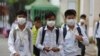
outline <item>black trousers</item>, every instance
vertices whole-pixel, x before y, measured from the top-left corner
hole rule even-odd
[[[33,46],[33,54],[36,56],[40,56],[40,51],[34,44]]]
[[[100,38],[97,38],[97,44],[98,52],[98,56],[100,56]]]
[[[75,55],[78,56],[82,56],[80,55]]]
[[[82,45],[81,49],[82,51],[81,52],[81,56],[85,56],[85,48],[86,50],[85,45]]]

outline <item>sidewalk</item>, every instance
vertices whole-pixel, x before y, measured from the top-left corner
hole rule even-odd
[[[92,44],[88,45],[90,46],[86,46],[86,56],[97,56],[97,49],[96,45]]]
[[[7,38],[4,38],[1,34],[0,37],[0,56],[11,56],[9,54],[10,52],[8,50]]]

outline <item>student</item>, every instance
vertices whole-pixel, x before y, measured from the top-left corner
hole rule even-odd
[[[88,25],[86,23],[86,18],[87,18],[85,14],[83,14],[80,16],[79,27],[80,25],[88,36],[88,32],[86,31],[88,31],[87,27]]]
[[[56,19],[56,15],[52,12],[48,12],[45,16],[46,22],[46,26],[40,28],[38,33],[37,40],[36,44],[37,46],[40,50],[40,56],[60,56],[60,51],[62,48],[63,41],[62,34],[60,30],[61,29],[56,28],[55,25]]]
[[[88,32],[87,28],[86,19],[86,15],[84,14],[83,13],[80,17],[80,22],[79,20],[78,26],[83,29],[87,36],[88,36],[88,34],[87,30]],[[81,56],[85,56],[85,48],[86,50],[85,45],[82,44],[81,49],[82,47]]]
[[[97,42],[98,54],[98,56],[100,56],[100,13],[99,15],[99,20],[95,23],[94,36],[96,38]]]
[[[40,53],[39,52],[38,48],[36,46],[36,42],[38,31],[38,30],[42,25],[41,18],[38,16],[36,16],[34,20],[34,24],[32,28],[32,33],[34,33],[34,37],[32,39],[33,46],[34,50],[33,51],[35,56],[39,56]]]
[[[32,49],[31,36],[32,38],[31,34],[32,36],[30,29],[28,28],[26,28],[26,22],[27,18],[26,20],[27,16],[27,15],[25,11],[20,10],[20,12],[19,10],[16,14],[17,22],[18,22],[17,26],[13,29],[11,29],[9,36],[8,43],[9,49],[11,53],[11,55],[9,56],[32,56]]]
[[[65,18],[66,22],[63,27],[62,29],[63,33],[64,42],[63,46],[64,50],[64,56],[81,56],[81,51],[80,44],[78,43],[83,43],[84,45],[88,45],[89,43],[88,39],[84,31],[82,30],[84,29],[80,29],[77,25],[76,18],[76,11],[72,9],[68,9],[70,10],[66,10],[64,16],[65,14]]]

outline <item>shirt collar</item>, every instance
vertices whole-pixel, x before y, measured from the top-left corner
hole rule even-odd
[[[79,22],[78,25],[81,25],[81,22]]]
[[[15,28],[16,30],[20,30],[19,25],[18,27],[18,23],[17,26]],[[21,31],[25,31],[26,29],[26,25],[25,28]]]
[[[77,24],[76,24],[73,30],[76,29],[77,29],[78,25],[77,27]],[[67,26],[69,25],[66,26],[67,30],[68,31],[71,29]]]
[[[45,30],[50,30],[46,27],[48,26],[45,26]],[[57,28],[55,26],[53,30],[56,30]]]

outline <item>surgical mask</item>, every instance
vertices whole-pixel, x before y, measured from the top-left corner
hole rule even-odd
[[[85,20],[84,19],[80,19],[81,24],[82,23],[85,23]]]
[[[67,24],[71,26],[72,26],[76,24],[76,20],[74,19],[67,19]]]
[[[80,19],[81,26],[82,25],[86,24],[85,23],[85,20],[84,19]]]
[[[22,25],[26,23],[26,18],[17,18],[17,20],[18,24]]]
[[[51,27],[55,26],[55,20],[49,21],[48,19],[47,24],[50,28]]]

